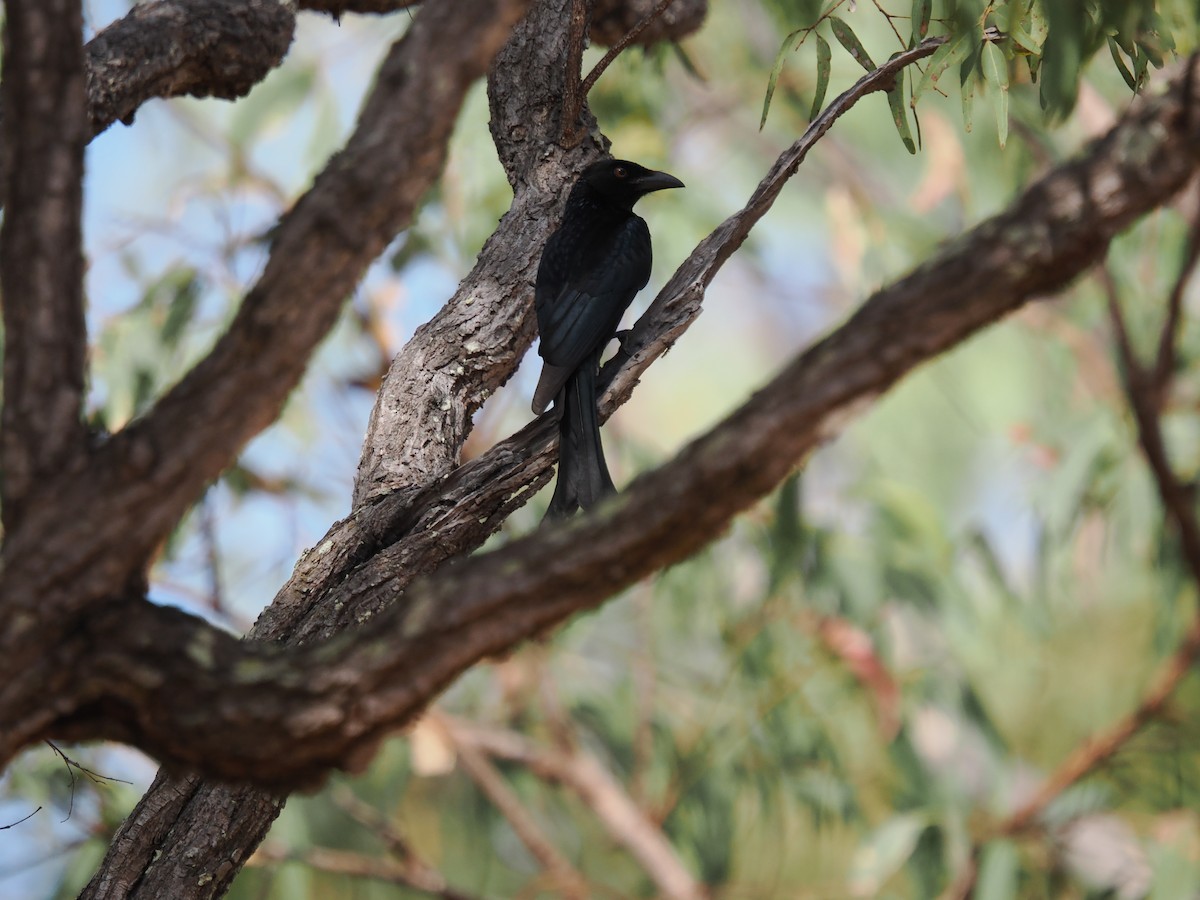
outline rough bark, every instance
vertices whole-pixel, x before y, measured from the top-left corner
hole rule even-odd
[[[735,509],[713,510],[714,483],[737,509],[769,488],[809,449],[836,429],[839,419],[915,366],[1040,293],[1055,289],[1095,259],[1117,229],[1167,199],[1195,169],[1197,144],[1187,79],[1176,78],[1168,96],[1147,101],[1086,158],[1034,187],[1009,213],[980,227],[906,280],[872,298],[848,324],[808,353],[727,423],[658,473],[643,479],[622,498],[560,534],[541,534],[465,564],[404,594],[400,607],[393,602],[418,566],[450,544],[467,545],[497,517],[522,500],[512,494],[545,474],[552,454],[552,430],[541,420],[412,500],[399,493],[366,505],[335,529],[300,565],[289,596],[259,623],[262,634],[314,637],[334,630],[331,620],[376,622],[379,658],[396,649],[396,634],[410,634],[393,658],[431,653],[413,674],[424,702],[455,674],[441,667],[468,666],[473,652],[490,653],[606,597],[609,591],[717,534]],[[702,245],[648,313],[657,329],[677,327],[695,312],[681,297],[702,295],[705,268],[728,255],[745,234],[732,219],[707,246]],[[793,163],[786,154],[748,207],[773,194]],[[508,581],[511,591],[501,597],[487,591]],[[389,685],[405,684],[407,676],[391,673],[385,679]],[[360,738],[371,730],[359,719]],[[554,569],[537,568],[552,559]]]
[[[0,131],[0,170],[13,176],[2,180],[11,198],[0,235],[0,290],[4,301],[3,408],[0,420],[0,470],[3,480],[3,526],[11,533],[37,498],[46,480],[65,470],[77,469],[85,456],[85,432],[81,419],[87,339],[83,308],[81,223],[83,154],[86,138],[83,53],[80,45],[81,9],[78,0],[8,3],[0,97],[9,112]]]
[[[98,597],[119,593],[205,487],[236,455],[245,441],[274,419],[304,370],[309,355],[334,322],[341,305],[365,269],[397,231],[408,224],[419,201],[440,172],[456,113],[469,85],[479,77],[524,6],[523,0],[474,0],[468,4],[429,6],[388,56],[352,138],[280,224],[266,269],[241,305],[237,317],[209,354],[146,415],[97,449],[86,469],[64,474],[47,488],[46,498],[5,541],[4,585],[15,605],[43,618],[55,607],[63,617]],[[104,526],[114,520],[127,524],[118,534]],[[29,655],[27,646],[11,660]],[[11,647],[1,635],[0,648]]]
[[[590,138],[570,150],[560,147],[561,134],[576,123],[561,121],[570,84],[570,16],[573,0],[542,3],[519,25],[498,58],[489,85],[491,129],[501,162],[514,189],[514,202],[482,250],[472,271],[437,315],[417,332],[391,364],[371,415],[354,492],[355,509],[374,498],[425,487],[453,469],[471,426],[472,416],[491,393],[508,379],[533,339],[532,287],[541,248],[560,216],[566,185],[607,145],[585,105],[580,114]]]
[[[135,6],[126,16],[103,29],[87,45],[88,73],[88,102],[93,134],[99,134],[117,120],[130,124],[137,109],[150,98],[190,95],[200,97],[213,96],[231,100],[243,96],[283,60],[291,44],[295,22],[295,10],[279,0],[160,0]]]
[[[568,152],[558,151],[539,175],[539,147],[554,146],[562,126],[558,118],[568,74],[563,64],[571,49],[563,41],[569,3],[543,2],[515,31],[491,74],[492,126],[500,147],[520,136],[521,150],[503,157],[511,178],[518,186],[513,205],[467,279],[434,319],[420,330],[395,361],[379,400],[363,454],[364,466],[381,454],[407,452],[409,479],[402,490],[361,503],[297,564],[296,572],[252,630],[252,638],[304,640],[317,630],[328,633],[327,601],[330,589],[359,563],[365,561],[397,530],[400,504],[420,486],[435,482],[452,468],[471,421],[455,404],[481,403],[487,392],[509,376],[532,339],[531,287],[537,249],[552,229],[561,201],[559,188],[598,152],[599,136]],[[129,817],[84,896],[94,897],[155,896],[169,886],[196,883],[193,859],[179,857],[176,846],[209,846],[215,859],[245,859],[278,813],[280,801],[276,794],[163,774]],[[514,497],[487,524],[488,534],[545,479],[533,483],[513,486]],[[413,563],[413,575],[432,571],[457,545],[447,542]],[[589,126],[595,125],[584,107],[580,115]]]
[[[99,648],[85,674],[103,708],[94,718],[72,715],[61,723],[69,737],[112,736],[223,776],[282,786],[313,783],[334,766],[358,766],[386,733],[407,721],[464,669],[581,610],[591,608],[642,577],[686,557],[719,535],[735,514],[774,488],[816,445],[838,431],[853,413],[906,373],[1031,299],[1058,290],[1101,257],[1112,237],[1142,213],[1167,200],[1193,175],[1200,160],[1200,130],[1183,131],[1179,91],[1143,107],[1082,159],[1053,173],[1029,189],[1009,210],[968,232],[910,275],[873,296],[845,325],[804,353],[741,408],[662,467],[638,478],[624,493],[568,525],[542,529],[497,551],[472,557],[416,583],[363,629],[291,648],[234,639],[177,610],[111,605],[88,616],[79,641]],[[390,579],[406,577],[385,552],[366,565],[379,595],[392,594]],[[142,634],[126,625],[134,616],[147,626]]]

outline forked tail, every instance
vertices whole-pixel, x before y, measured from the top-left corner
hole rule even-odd
[[[559,422],[559,463],[556,488],[544,518],[549,519],[566,518],[580,508],[587,509],[608,494],[615,493],[615,487],[608,472],[603,452],[597,410],[596,388],[599,358],[598,353],[583,363],[569,378],[557,399],[562,406]]]

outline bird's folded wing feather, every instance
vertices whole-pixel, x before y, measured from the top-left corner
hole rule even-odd
[[[544,288],[540,282],[536,300],[541,342],[540,354],[548,364],[569,374],[613,336],[624,312],[638,291],[644,287],[649,278],[652,257],[650,237],[645,222],[637,216],[631,216],[605,239],[593,241],[587,252],[578,254],[574,260],[566,260],[561,286]]]

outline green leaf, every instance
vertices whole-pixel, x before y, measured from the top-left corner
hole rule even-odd
[[[1149,60],[1145,53],[1140,50],[1135,44],[1135,54],[1132,58],[1134,65],[1135,82],[1138,90],[1144,85],[1148,76],[1148,68]]]
[[[982,850],[974,895],[975,900],[1012,900],[1018,896],[1020,868],[1019,854],[1014,843],[1007,840],[996,840],[988,843]]]
[[[829,20],[834,34],[838,41],[863,68],[868,72],[874,71],[876,67],[869,55],[849,25],[839,18],[831,16]]]
[[[182,281],[176,285],[168,305],[166,317],[161,332],[164,344],[172,348],[176,347],[186,328],[192,320],[201,291],[200,281],[193,270],[188,270],[184,275]]]
[[[911,16],[912,31],[908,47],[913,47],[927,36],[932,10],[932,0],[913,0]]]
[[[925,71],[912,93],[912,103],[915,104],[925,91],[935,86],[940,78],[950,66],[961,63],[971,51],[972,45],[969,33],[963,32],[952,40],[944,44],[933,54]]]
[[[868,840],[856,852],[851,867],[850,885],[852,893],[857,896],[877,896],[884,883],[900,869],[913,853],[921,834],[928,825],[926,817],[919,813],[905,813],[893,817],[881,825]]]
[[[961,95],[964,126],[964,130],[969,133],[972,131],[973,123],[973,106],[975,86],[975,82],[972,78],[961,83]]]
[[[993,43],[986,43],[982,50],[982,67],[985,79],[999,88],[995,111],[998,136],[1000,147],[1004,148],[1007,139],[1009,110],[1008,77],[1008,65],[1002,51]]]
[[[774,62],[769,78],[761,116],[759,129],[761,131],[765,124],[773,95],[787,55],[790,51],[798,48],[799,42],[793,47],[789,48],[793,40],[798,35],[807,29],[801,28],[793,31],[786,36],[781,45]]]
[[[1039,51],[1043,46],[1049,31],[1048,24],[1041,0],[1034,0],[1023,23],[1028,28],[1028,32]]]
[[[1120,47],[1112,37],[1108,37],[1108,43],[1113,60],[1123,78],[1131,90],[1135,92],[1138,90],[1137,80],[1126,64],[1121,54]]]
[[[909,153],[915,155],[916,149],[906,114],[903,89],[904,81],[902,72],[898,77],[896,86],[891,90],[887,92],[888,102],[897,131]]]
[[[830,77],[832,56],[830,45],[821,35],[817,33],[817,79],[810,119],[815,119],[821,110],[827,90]]]
[[[1074,107],[1077,98],[1079,81],[1084,59],[1085,29],[1090,22],[1083,0],[1056,0],[1047,7],[1048,33],[1045,43],[1040,82],[1040,93],[1043,106],[1052,116],[1065,117]]]
[[[1013,20],[1006,32],[1008,36],[1012,41],[1016,52],[1040,55],[1045,36],[1043,31],[1039,37],[1033,28],[1029,27],[1032,23],[1032,18]]]

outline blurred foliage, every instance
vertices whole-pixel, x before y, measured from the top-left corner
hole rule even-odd
[[[888,95],[896,128],[909,153],[916,153],[906,109],[917,110],[918,100],[930,89],[945,95],[950,73],[957,73],[965,129],[971,131],[974,94],[986,85],[996,123],[1000,147],[1007,143],[1010,80],[1036,87],[1036,94],[1048,121],[1062,118],[1074,108],[1085,66],[1100,50],[1109,49],[1112,64],[1133,92],[1142,89],[1152,69],[1161,68],[1175,52],[1188,53],[1195,47],[1200,24],[1193,0],[922,0],[912,0],[911,6],[887,0],[871,0],[877,20],[857,27],[883,45],[891,42],[893,50],[911,48],[930,36],[944,41],[928,61],[900,78]],[[819,112],[831,78],[830,45],[820,33],[827,29],[847,53],[868,71],[876,66],[856,31],[843,17],[857,11],[855,0],[834,0],[824,3],[766,0],[764,4],[781,26],[795,28],[783,40],[767,83],[760,127],[766,120],[779,74],[790,55],[813,37],[816,50],[816,75],[811,118]]]
[[[938,897],[976,864],[976,897],[1190,897],[1200,892],[1200,683],[1190,676],[1164,715],[1046,811],[1047,831],[1002,839],[991,828],[1075,748],[1131,710],[1194,616],[1196,597],[1140,457],[1113,363],[1101,292],[1086,278],[1058,299],[1032,306],[912,375],[708,549],[511,657],[474,668],[447,693],[438,709],[560,752],[568,739],[604,766],[717,898]],[[682,51],[630,51],[601,78],[591,102],[617,153],[677,172],[690,188],[642,204],[655,238],[655,286],[749,191],[822,103],[876,62],[927,34],[950,40],[897,84],[917,155],[896,144],[896,102],[868,97],[835,126],[708,293],[705,314],[605,429],[618,483],[672,455],[876,288],[926,258],[944,240],[1002,207],[1030,180],[1108,127],[1154,68],[1195,47],[1196,11],[1190,2],[815,2],[714,3],[709,24]],[[116,429],[140,412],[210,346],[262,264],[272,224],[349,132],[358,100],[383,49],[408,23],[405,15],[372,20],[305,18],[288,62],[239,105],[183,100],[144,109],[135,129],[106,133],[92,147],[88,229],[94,377],[90,413],[98,428]],[[369,274],[280,422],[259,438],[183,526],[154,571],[153,595],[243,629],[346,503],[375,381],[407,337],[449,294],[508,204],[508,188],[491,149],[481,90],[464,109],[445,177],[412,227]],[[454,742],[428,721],[388,743],[363,777],[333,779],[371,807],[459,892],[488,897],[551,896],[555,890],[505,817],[462,767]],[[0,841],[0,895],[73,897],[138,791],[76,778],[74,802],[60,759],[33,751],[0,782],[0,825],[45,808]],[[258,860],[235,883],[234,898],[423,897],[398,886],[326,872],[302,860],[314,846],[380,859],[387,843],[328,792],[291,799]],[[602,897],[654,896],[658,887],[571,788],[515,760],[495,761],[532,820]],[[1170,208],[1148,218],[1115,242],[1108,260],[1141,352],[1150,353],[1183,250],[1187,223]],[[1200,474],[1200,341],[1192,289],[1165,431],[1182,477]],[[478,414],[469,455],[524,424],[529,365]],[[124,749],[71,750],[94,770],[146,784],[154,767]],[[541,507],[517,512],[494,544],[534,527]],[[766,123],[759,99],[768,80],[775,85]],[[996,111],[971,123],[976,95]]]

